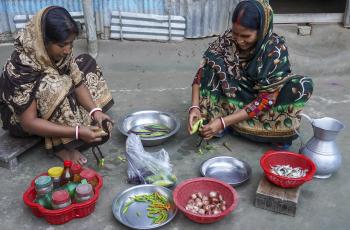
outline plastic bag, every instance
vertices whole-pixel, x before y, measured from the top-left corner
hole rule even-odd
[[[176,183],[176,177],[172,173],[172,166],[170,162],[168,153],[163,149],[157,152],[151,153],[145,151],[141,142],[140,137],[134,134],[130,134],[127,139],[126,144],[126,157],[128,161],[128,182],[134,184],[153,184],[162,186],[166,187],[170,187]]]

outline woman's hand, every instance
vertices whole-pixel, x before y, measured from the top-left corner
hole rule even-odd
[[[189,113],[188,122],[188,132],[191,133],[193,124],[198,120],[201,118],[201,114],[199,109],[197,108],[192,108]]]
[[[91,126],[87,127],[83,126],[80,126],[79,129],[79,139],[80,139],[87,143],[90,143],[102,141],[102,137],[107,135],[109,134],[105,132],[100,128],[96,126]]]
[[[199,130],[200,135],[206,140],[208,140],[212,138],[215,135],[219,133],[219,131],[223,130],[222,124],[220,118],[216,118],[216,119],[211,121],[211,122],[206,125],[205,125],[201,128]]]
[[[102,121],[107,120],[111,122],[113,124],[114,124],[114,120],[113,122],[112,119],[106,114],[100,111],[95,111],[92,116],[93,116],[93,118],[97,123],[97,124],[101,129],[102,127]]]

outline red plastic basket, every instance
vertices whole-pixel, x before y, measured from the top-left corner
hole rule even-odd
[[[36,195],[35,187],[34,186],[34,182],[37,177],[33,179],[29,187],[23,195],[23,200],[26,205],[31,208],[34,215],[38,217],[44,217],[48,223],[56,225],[63,224],[75,218],[81,218],[86,216],[90,214],[94,211],[96,203],[99,197],[99,191],[103,184],[103,179],[97,172],[96,175],[98,179],[98,183],[94,190],[95,192],[93,197],[89,200],[85,202],[81,203],[74,203],[66,208],[55,210],[49,210],[34,202]],[[38,176],[44,175],[48,175],[44,173]]]
[[[278,151],[270,150],[263,155],[260,160],[260,164],[268,180],[274,184],[281,187],[286,188],[291,188],[299,186],[306,182],[311,180],[316,171],[316,167],[312,160],[301,154],[285,151]],[[289,165],[292,167],[300,167],[304,169],[309,169],[305,177],[297,178],[289,178],[282,176],[276,175],[271,172],[271,167],[277,165]]]
[[[173,198],[176,205],[184,214],[186,216],[191,220],[198,223],[212,223],[220,220],[223,218],[235,209],[238,203],[238,196],[236,190],[226,183],[216,179],[203,177],[190,179],[184,181],[176,187],[173,193]],[[227,206],[226,210],[216,215],[203,215],[195,214],[185,209],[186,204],[193,193],[200,192],[204,194],[209,194],[210,191],[216,191],[221,194],[226,202]]]

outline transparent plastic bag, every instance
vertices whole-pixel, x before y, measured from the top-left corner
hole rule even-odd
[[[128,182],[134,184],[153,184],[162,186],[166,187],[170,187],[176,183],[176,178],[174,174],[172,174],[172,165],[171,165],[168,153],[163,149],[157,152],[151,153],[145,151],[139,136],[134,134],[130,134],[127,139],[126,144],[126,157],[128,161]]]

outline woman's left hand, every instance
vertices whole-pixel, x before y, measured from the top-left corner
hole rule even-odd
[[[218,119],[213,120],[209,123],[201,128],[199,130],[200,135],[206,140],[207,140],[211,139],[214,135],[218,134],[222,129],[222,124],[220,118],[216,118]]]
[[[93,113],[93,118],[97,123],[97,124],[101,129],[102,127],[102,121],[106,120],[110,121],[113,125],[114,123],[114,121],[106,114],[100,111],[97,111]]]

